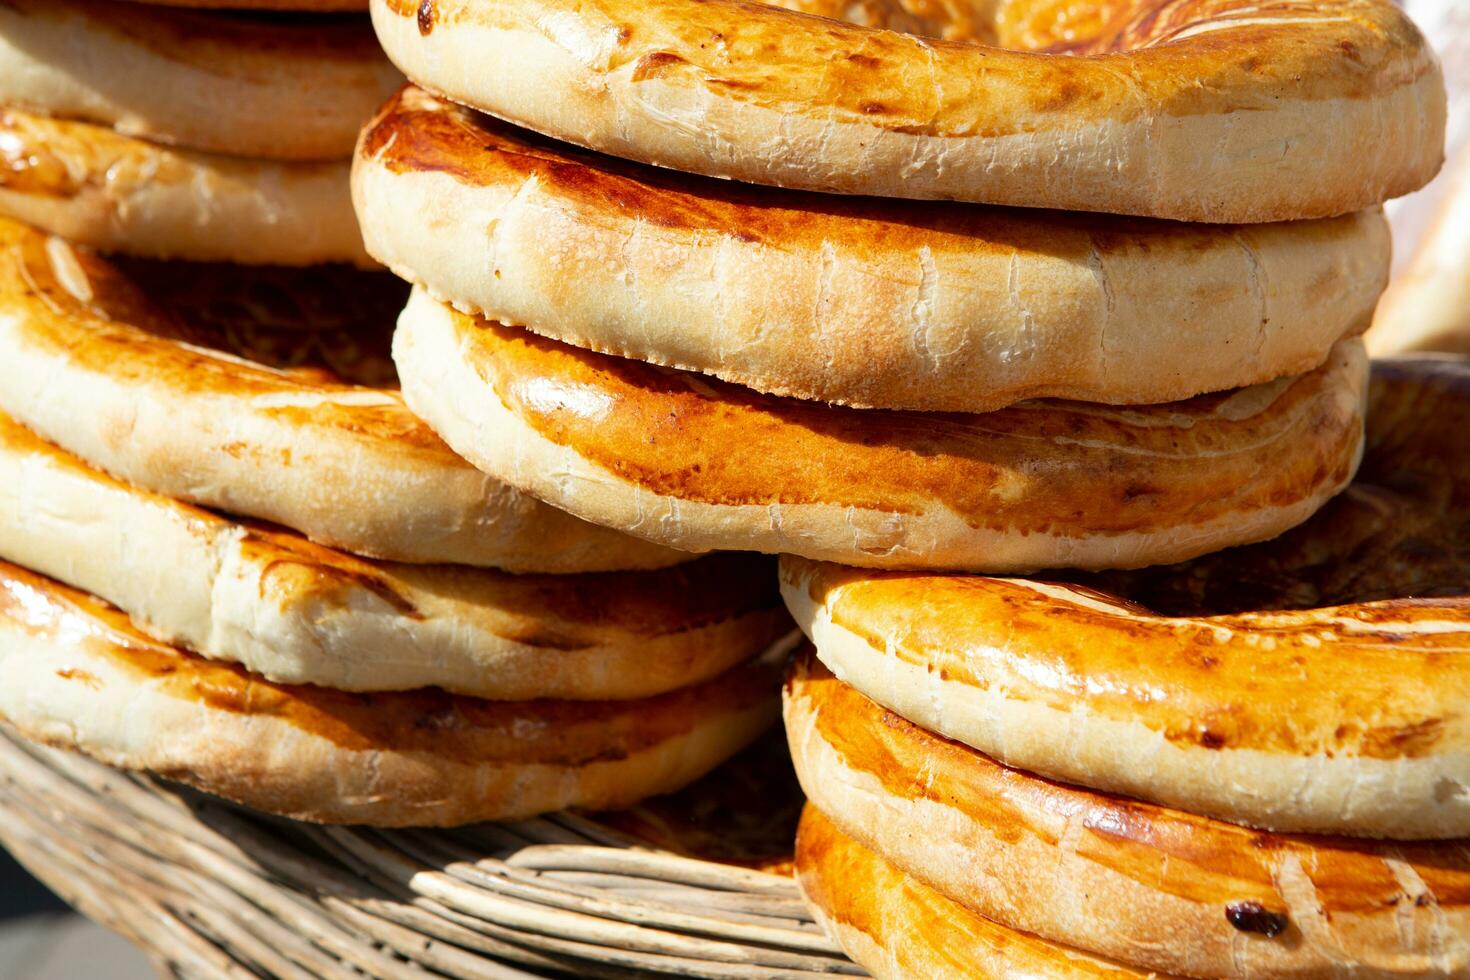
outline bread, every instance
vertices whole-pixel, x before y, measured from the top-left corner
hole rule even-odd
[[[393,387],[347,385],[323,370],[282,370],[240,357],[241,332],[194,329],[164,311],[148,294],[168,287],[155,276],[144,291],[115,265],[17,223],[0,220],[0,409],[37,433],[117,478],[158,493],[288,526],[318,542],[373,557],[416,562],[451,562],[520,571],[563,572],[662,567],[689,556],[596,528],[488,478],[456,455],[406,407]],[[300,326],[298,335],[310,338],[310,322]]]
[[[461,566],[376,563],[316,545],[285,529],[233,520],[118,483],[0,416],[0,556],[116,604],[152,635],[212,658],[235,662],[268,680],[357,691],[405,690],[435,685],[460,694],[503,700],[542,698],[613,700],[647,697],[708,679],[763,651],[793,629],[776,592],[773,562],[752,556],[716,556],[662,571],[569,575],[518,575]]]
[[[32,740],[84,752],[110,765],[151,771],[261,810],[303,820],[380,825],[450,825],[496,819],[517,819],[570,806],[614,807],[680,788],[758,737],[776,716],[774,666],[768,659],[741,666],[709,681],[653,698],[607,702],[530,701],[498,702],[449,695],[437,690],[368,694],[271,684],[234,666],[202,659],[150,640],[111,606],[16,567],[0,563],[0,717]]]
[[[1470,838],[1470,557],[1462,530],[1470,518],[1470,458],[1462,450],[1470,415],[1470,365],[1430,361],[1379,362],[1372,388],[1366,455],[1355,483],[1305,524],[1274,540],[1176,566],[1038,581],[959,576],[886,574],[783,558],[783,591],[790,609],[835,674],[896,713],[1014,766],[1073,782],[1263,828],[1401,838]]]
[[[0,102],[56,117],[90,122],[117,129],[120,134],[212,153],[295,161],[346,159],[362,123],[402,80],[375,42],[368,24],[362,18],[267,18],[161,9],[102,0],[10,0],[0,8]]]
[[[354,166],[354,198],[369,253],[454,307],[581,347],[712,375],[769,393],[860,407],[985,412],[1036,396],[1125,404],[1157,403],[1265,381],[1318,367],[1335,341],[1364,329],[1388,275],[1388,225],[1376,209],[1333,219],[1238,228],[948,204],[863,200],[753,188],[630,165],[570,150],[409,88],[392,100],[365,130]],[[1181,359],[1181,343],[1212,355]]]
[[[0,216],[22,220],[78,243],[105,251],[152,257],[254,264],[303,265],[337,261],[369,266],[350,201],[350,168],[346,162],[303,163],[255,160],[169,148],[90,123],[54,119],[9,107],[0,107]]]
[[[903,871],[972,911],[1002,925],[1151,971],[1217,978],[1465,975],[1470,969],[1470,853],[1461,842],[1371,843],[1355,839],[1265,833],[1163,807],[1067,786],[1000,765],[981,753],[934,735],[879,706],[832,676],[808,653],[799,657],[786,684],[786,726],[799,778],[809,798],[841,830]]]
[[[877,980],[906,980],[923,977],[932,980],[1010,980],[1016,976],[1072,980],[1079,978],[1127,978],[1159,975],[1104,960],[996,924],[911,878],[834,826],[817,808],[806,806],[798,829],[796,859],[797,879],[812,914],[843,950]]]
[[[1423,37],[1390,0],[1341,0],[1263,5],[1255,0],[1086,0],[999,0],[982,4],[902,5],[932,12],[929,31],[942,31],[955,10],[972,13],[961,32],[976,40],[946,41],[849,24],[743,0],[500,0],[372,0],[373,23],[386,52],[411,80],[439,94],[548,135],[622,157],[696,173],[808,190],[1136,214],[1192,221],[1249,222],[1322,217],[1358,210],[1416,189],[1433,176],[1441,163],[1446,109],[1440,68]]]
[[[860,411],[768,396],[702,377],[581,350],[453,311],[416,289],[400,320],[393,347],[407,402],[460,454],[493,476],[588,520],[676,548],[783,552],[870,567],[973,569],[1009,572],[1052,566],[1125,567],[1180,559],[1234,544],[1270,537],[1303,520],[1350,479],[1359,455],[1366,362],[1360,341],[1343,341],[1318,371],[1258,387],[1150,408],[1119,408],[1064,402],[1031,402],[986,415]]]

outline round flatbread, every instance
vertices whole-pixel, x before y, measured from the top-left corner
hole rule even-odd
[[[707,374],[773,394],[865,407],[985,413],[1031,397],[1057,397],[1117,404],[1156,404],[1308,371],[1321,364],[1333,343],[1366,327],[1388,276],[1388,226],[1377,209],[1333,219],[1252,226],[1211,226],[1065,213],[846,198],[748,187],[628,164],[573,150],[408,87],[386,105],[363,134],[354,166],[354,197],[367,248],[376,259],[455,307],[577,346]],[[1210,356],[1180,357],[1181,346]]]
[[[523,575],[451,565],[406,565],[365,560],[318,545],[280,528],[232,520],[113,480],[42,440],[0,413],[0,556],[114,603],[154,636],[212,658],[234,662],[271,681],[359,691],[393,691],[435,686],[460,694],[502,700],[536,699],[619,700],[651,696],[708,679],[764,651],[794,629],[779,599],[772,560],[749,555],[720,555],[660,571],[567,575]]]
[[[837,676],[906,718],[1015,766],[1064,780],[1268,829],[1449,840],[1470,836],[1470,544],[1470,457],[1462,450],[1470,417],[1470,363],[1442,361],[1389,361],[1374,368],[1365,458],[1354,483],[1304,524],[1273,540],[1175,565],[1095,575],[1042,575],[1039,580],[877,573],[789,558],[783,560],[783,592],[794,615]]]
[[[677,548],[775,551],[869,567],[1018,571],[1057,566],[1126,567],[1176,560],[1275,535],[1303,520],[1351,480],[1360,449],[1367,362],[1359,339],[1341,342],[1321,369],[1262,385],[1166,405],[1118,408],[1082,403],[1036,401],[977,415],[863,411],[775,397],[699,376],[574,348],[455,311],[416,290],[399,322],[394,344],[406,400],[458,453],[496,477],[589,520]]]
[[[368,694],[272,684],[231,665],[216,663],[157,643],[103,602],[16,567],[0,562],[0,717],[33,741],[79,750],[115,767],[149,770],[258,809],[301,820],[388,826],[436,826],[525,817],[570,806],[617,807],[678,788],[694,780],[756,738],[774,719],[778,667],[769,660],[751,662],[707,682],[653,698],[625,701],[575,702],[550,700],[499,702],[449,695],[437,690]]]
[[[98,250],[137,256],[219,262],[305,266],[334,262],[375,265],[365,252],[350,199],[350,166],[344,161],[313,163],[258,160],[176,149],[121,134],[98,124],[55,119],[12,107],[0,109],[0,213]]]
[[[1009,980],[1016,977],[1046,977],[1060,980],[1150,978],[1168,980],[1166,976],[1106,961],[996,924],[907,875],[841,831],[815,807],[804,808],[797,835],[796,872],[799,885],[815,918],[846,953],[878,980],[906,980],[918,977],[968,977],[977,980]]]
[[[1292,220],[1347,213],[1414,190],[1433,177],[1442,160],[1446,111],[1442,72],[1426,40],[1391,0],[1326,0],[1263,4],[1257,0],[1015,0],[1004,4],[864,2],[853,8],[826,0],[790,5],[871,21],[874,10],[896,15],[872,27],[739,0],[372,0],[373,23],[386,52],[411,80],[437,93],[548,135],[611,154],[688,172],[802,189],[902,198],[946,199],[1220,222]],[[954,29],[955,41],[885,30],[889,25],[930,35]]]
[[[1003,765],[968,747],[930,733],[877,704],[832,676],[808,650],[799,655],[786,684],[785,722],[798,775],[808,797],[842,832],[949,899],[1002,926],[1148,970],[1200,978],[1318,977],[1357,973],[1379,976],[1455,976],[1470,970],[1470,854],[1461,841],[1377,843],[1348,838],[1267,833],[1138,801],[1056,783]]]
[[[303,16],[270,17],[171,10],[109,0],[10,0],[0,8],[0,103],[52,116],[95,123],[125,135],[185,148],[235,156],[298,161],[342,160],[350,155],[359,127],[403,79],[382,53],[365,18]]]
[[[259,280],[242,268],[128,264],[128,270],[15,222],[0,223],[0,411],[112,476],[168,496],[285,525],[318,542],[375,557],[414,562],[450,562],[519,571],[562,572],[661,567],[690,557],[585,523],[491,479],[462,460],[407,408],[391,382],[385,355],[374,357],[329,343],[325,364],[300,363],[297,355],[317,348],[316,328],[324,317],[335,338],[349,333],[361,344],[383,349],[401,296],[391,277],[345,270],[273,273]],[[350,384],[339,373],[357,364],[367,373],[364,384]],[[189,320],[168,308],[173,293]]]

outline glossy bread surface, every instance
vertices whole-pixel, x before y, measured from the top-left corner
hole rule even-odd
[[[519,0],[489,4],[466,0],[372,0],[375,26],[387,52],[412,80],[448,97],[559,138],[675,169],[790,187],[887,196],[968,200],[1210,221],[1283,220],[1346,213],[1413,190],[1432,177],[1442,157],[1445,94],[1437,63],[1423,37],[1389,0],[1258,3],[1253,0],[1003,0],[930,4],[799,2],[781,6],[732,0]],[[808,15],[803,9],[854,18],[857,24]],[[956,40],[921,36],[950,32]]]
[[[205,660],[148,638],[112,606],[9,564],[0,564],[0,629],[6,640],[0,659],[0,715],[31,738],[83,751],[117,766],[149,769],[264,810],[321,821],[432,825],[521,816],[569,805],[621,806],[653,793],[670,791],[697,777],[755,737],[768,722],[775,667],[767,661],[745,665],[707,682],[653,698],[625,702],[493,701],[455,696],[436,690],[368,694],[269,683],[232,665]]]
[[[1038,396],[1116,404],[1154,404],[1271,380],[1318,368],[1335,342],[1364,329],[1390,265],[1387,224],[1377,208],[1333,219],[1246,226],[1186,224],[1125,217],[798,193],[711,179],[590,155],[409,87],[387,103],[365,130],[353,165],[353,194],[366,246],[375,258],[452,306],[580,347],[711,375],[768,393],[865,408],[987,412]],[[1181,359],[1180,344],[1212,355]]]
[[[293,527],[316,540],[362,554],[407,561],[445,561],[537,571],[581,571],[671,565],[681,557],[587,525],[491,481],[463,461],[405,406],[391,382],[382,346],[402,294],[389,276],[339,270],[313,274],[274,270],[257,279],[250,269],[135,263],[122,267],[17,222],[0,220],[0,330],[8,354],[0,363],[0,409],[97,468],[149,490]],[[372,385],[351,384],[328,369],[329,364]],[[338,288],[355,294],[349,300],[334,299]],[[351,333],[353,350],[335,342]]]
[[[796,845],[796,874],[803,893],[816,917],[847,953],[879,980],[902,980],[909,977],[972,977],[981,980],[1008,980],[1016,976],[1068,978],[1100,977],[1123,978],[1161,975],[1108,962],[996,924],[907,875],[839,829],[816,808],[808,805],[801,816]]]
[[[1330,976],[1351,965],[1385,972],[1456,971],[1470,967],[1470,858],[1461,842],[1371,842],[1339,837],[1267,833],[1177,810],[1053,781],[1002,765],[966,746],[939,737],[900,717],[836,679],[809,650],[799,655],[786,682],[786,723],[801,782],[810,799],[846,833],[961,904],[1002,924],[1149,968],[1200,976]]]

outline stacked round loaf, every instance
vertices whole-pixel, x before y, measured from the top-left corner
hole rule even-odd
[[[592,526],[469,466],[403,404],[388,344],[407,290],[366,255],[350,201],[349,162],[359,127],[402,80],[375,43],[366,13],[321,12],[309,1],[283,13],[165,9],[115,0],[26,0],[0,8],[0,350],[0,718],[30,738],[82,750],[114,765],[151,770],[275,813],[320,821],[432,825],[524,816],[568,806],[623,806],[697,779],[777,720],[778,651],[793,629],[777,593],[774,559],[738,555],[694,556]]]
[[[1439,169],[1445,123],[1443,81],[1423,37],[1388,0],[1263,4],[1241,0],[945,3],[695,0],[370,0],[379,41],[410,81],[361,132],[351,180],[367,252],[414,286],[392,342],[406,403],[461,456],[490,476],[580,518],[669,549],[778,552],[785,603],[809,638],[786,677],[786,732],[810,804],[797,845],[797,873],[816,916],[858,962],[879,977],[1470,975],[1470,749],[1463,660],[1470,651],[1470,472],[1457,449],[1470,416],[1470,367],[1427,361],[1369,365],[1361,341],[1389,272],[1382,201],[1420,187]]]

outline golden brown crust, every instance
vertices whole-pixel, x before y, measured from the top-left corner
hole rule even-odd
[[[364,250],[350,198],[350,168],[346,162],[272,161],[177,149],[119,133],[103,125],[52,118],[0,105],[0,215],[24,221],[80,244],[108,252],[158,258],[302,266],[337,262],[374,266]]]
[[[365,17],[272,16],[166,9],[109,0],[8,0],[0,9],[0,101],[44,114],[112,127],[121,134],[210,153],[289,161],[341,160],[349,156],[359,126],[402,79],[378,47]]]
[[[0,359],[0,407],[32,430],[114,476],[156,492],[293,527],[315,540],[361,554],[406,561],[443,561],[527,571],[559,572],[664,567],[687,557],[588,525],[485,477],[453,453],[388,387],[352,386],[315,368],[281,370],[241,359],[249,350],[212,349],[244,336],[237,328],[210,340],[206,324],[181,324],[114,265],[15,222],[0,220],[0,337],[7,355]],[[314,303],[297,304],[308,318]]]
[[[782,573],[788,604],[838,675],[896,712],[1020,768],[1258,826],[1396,837],[1470,837],[1470,544],[1462,530],[1470,516],[1470,458],[1460,451],[1470,419],[1470,364],[1433,361],[1379,362],[1371,388],[1367,449],[1355,483],[1304,524],[1271,541],[1209,555],[1180,565],[1087,575],[1043,575],[1040,580],[880,573],[786,558]]]
[[[779,551],[867,566],[1019,570],[1055,565],[1126,567],[1171,560],[1273,535],[1300,521],[1349,480],[1358,460],[1366,363],[1359,341],[1341,341],[1324,367],[1293,379],[1167,405],[1127,408],[1037,400],[983,415],[862,411],[769,396],[700,376],[589,352],[446,309],[416,290],[395,336],[395,356],[409,402],[460,454],[500,478],[589,520],[678,547]]]
[[[572,575],[515,574],[455,565],[409,565],[365,560],[318,545],[282,528],[224,517],[114,481],[0,415],[0,557],[116,604],[155,637],[216,659],[231,661],[271,681],[361,691],[406,690],[429,686],[489,699],[619,700],[650,696],[709,679],[765,650],[794,627],[779,600],[772,560],[743,554],[714,555],[666,570]]]
[[[970,748],[938,737],[887,711],[832,676],[808,649],[797,658],[786,687],[786,725],[799,777],[808,796],[844,833],[965,907],[1004,925],[1143,967],[1197,977],[1335,977],[1352,968],[1373,975],[1460,975],[1470,968],[1470,855],[1461,842],[1373,843],[1344,838],[1270,834],[1171,809],[1056,783],[1002,765]]]
[[[1256,226],[1208,226],[1091,215],[784,192],[658,170],[569,149],[408,87],[387,104],[363,133],[354,165],[354,197],[367,248],[375,258],[453,306],[581,347],[708,374],[769,393],[861,407],[983,412],[1039,396],[1121,404],[1159,403],[1308,371],[1321,364],[1333,342],[1366,326],[1390,264],[1387,225],[1377,209],[1335,219]],[[1179,344],[1213,352],[1209,357],[1179,358]]]
[[[771,696],[775,667],[768,661],[745,665],[704,683],[654,698],[620,702],[486,701],[436,691],[353,694],[318,687],[274,685],[231,665],[208,661],[150,640],[112,606],[16,567],[0,563],[0,676],[0,715],[30,737],[87,752],[115,765],[149,769],[260,809],[317,821],[436,825],[521,817],[566,805],[617,806],[680,787],[753,739],[775,714]]]
[[[995,924],[906,874],[840,830],[814,806],[805,807],[797,833],[796,871],[802,892],[817,919],[844,950],[878,980],[904,980],[908,978],[1007,980],[1014,977],[1087,978],[1166,977],[1107,961]]]
[[[1347,213],[1419,187],[1432,176],[1441,161],[1445,113],[1440,69],[1423,37],[1389,0],[1359,0],[1263,5],[1251,0],[1123,0],[1089,3],[975,3],[957,33],[980,41],[931,40],[737,0],[672,0],[653,5],[622,0],[525,0],[488,4],[465,0],[374,0],[371,11],[383,47],[412,80],[441,94],[542,132],[606,152],[691,172],[815,190],[1131,213],[1200,221],[1282,220]],[[966,4],[933,8],[938,29]]]

